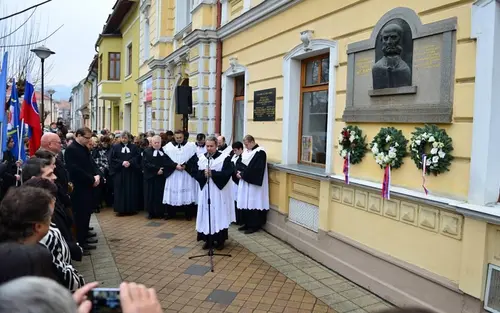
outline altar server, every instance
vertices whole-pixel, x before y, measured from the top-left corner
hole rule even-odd
[[[165,184],[165,180],[166,176],[169,176],[175,171],[176,165],[165,153],[161,147],[161,137],[157,135],[150,138],[151,147],[146,148],[143,153],[144,186],[144,192],[145,208],[148,213],[148,219],[157,218],[163,218],[165,215],[165,206],[163,203],[163,195]]]
[[[120,143],[115,144],[111,149],[109,158],[110,162],[109,168],[110,174],[114,187],[114,198],[113,207],[118,216],[130,215],[136,213],[142,199],[137,188],[138,181],[143,181],[140,177],[141,171],[141,162],[140,149],[132,143],[132,137],[130,133],[126,131],[120,134]]]
[[[242,210],[237,207],[237,202],[238,186],[239,180],[236,176],[238,171],[243,171],[245,166],[241,163],[241,159],[243,151],[244,146],[240,141],[236,141],[238,142],[233,143],[231,148],[233,149],[233,154],[230,160],[233,162],[234,168],[232,179],[233,191],[233,195],[235,207],[236,225],[242,225]]]
[[[198,156],[207,152],[205,144],[206,138],[205,134],[201,133],[198,133],[196,139],[196,152]]]
[[[217,150],[217,139],[211,135],[206,141],[207,153],[200,155],[197,165],[197,172],[196,177],[201,189],[198,199],[198,213],[196,223],[196,229],[198,233],[197,239],[205,241],[203,248],[208,250],[210,241],[215,244],[215,249],[222,250],[225,242],[228,238],[228,228],[231,223],[235,221],[234,201],[232,193],[232,185],[230,181],[233,173],[233,164],[230,157]],[[210,211],[210,220],[209,217],[209,209]]]
[[[194,218],[199,188],[199,185],[192,175],[195,175],[196,167],[198,160],[195,143],[189,142],[185,142],[184,138],[184,134],[182,130],[177,130],[174,135],[175,144],[171,142],[163,147],[165,154],[175,163],[175,170],[166,178],[163,196],[163,203],[167,205],[167,212],[166,219],[174,217],[177,211],[183,211],[187,220]]]
[[[238,229],[246,232],[244,234],[250,234],[259,230],[266,222],[266,218],[269,207],[269,193],[268,180],[267,157],[265,150],[255,143],[255,139],[250,135],[246,135],[243,143],[245,148],[241,158],[237,163],[238,170],[236,176],[239,180],[238,186],[237,203],[237,207],[243,211],[243,226]]]
[[[226,155],[230,155],[231,156],[233,155],[233,151],[232,147],[227,145],[226,142],[226,140],[224,136],[219,136],[217,137],[218,145],[218,151]]]

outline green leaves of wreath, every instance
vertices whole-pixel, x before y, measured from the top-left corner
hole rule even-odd
[[[363,136],[361,129],[356,126],[350,125],[342,129],[338,138],[339,149],[339,153],[341,157],[346,158],[348,153],[350,153],[350,163],[355,164],[360,163],[365,155],[366,149],[367,144],[365,142],[366,136]]]
[[[426,156],[426,173],[437,175],[450,170],[449,169],[453,157],[450,153],[453,149],[451,136],[450,138],[444,129],[440,129],[435,125],[426,125],[421,128],[416,128],[416,131],[412,133],[411,144],[411,158],[415,163],[418,169],[422,169],[423,157],[424,153]]]
[[[390,165],[392,169],[397,169],[404,163],[403,159],[407,154],[406,148],[409,141],[404,136],[401,130],[398,130],[393,127],[389,127],[385,128],[382,128],[372,141],[370,147],[376,162],[382,169]]]

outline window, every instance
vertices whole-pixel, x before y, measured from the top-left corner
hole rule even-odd
[[[244,125],[245,121],[244,118],[244,112],[245,108],[244,104],[245,82],[245,76],[241,75],[234,78],[234,91],[233,114],[233,129],[232,133],[233,135],[232,142],[243,141],[244,133]]]
[[[191,23],[192,16],[191,15],[192,4],[191,1],[181,0],[177,0],[176,2],[175,15],[175,33],[178,33]]]
[[[150,28],[149,19],[146,19],[144,25],[143,44],[143,61],[147,61],[149,59],[150,55]]]
[[[302,61],[301,75],[300,106],[301,117],[299,121],[299,159],[300,163],[304,163],[322,166],[326,163],[326,148],[328,113],[328,93],[329,71],[329,55],[321,55]]]
[[[127,47],[127,76],[131,75],[132,73],[132,44],[129,44]]]
[[[120,75],[121,57],[120,53],[109,53],[109,59],[108,76],[108,80],[120,80]]]
[[[98,68],[99,74],[99,81],[101,81],[103,76],[103,65],[102,61],[103,63],[102,53],[99,57],[99,70]]]

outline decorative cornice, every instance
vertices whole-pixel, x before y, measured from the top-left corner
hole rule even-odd
[[[223,40],[235,35],[245,30],[254,25],[280,13],[297,4],[304,0],[276,0],[274,1],[265,1],[259,5],[234,19],[223,26],[217,31],[218,37]]]
[[[184,39],[184,44],[189,46],[191,47],[200,42],[213,42],[217,40],[218,39],[216,30],[204,30],[196,29],[187,35]]]
[[[162,59],[154,59],[150,61],[147,63],[149,67],[153,70],[159,68],[166,68],[168,64],[169,64],[176,61],[176,60],[181,58],[181,56],[186,55],[186,57],[189,51],[189,47],[185,45],[180,48],[176,50],[166,57]]]

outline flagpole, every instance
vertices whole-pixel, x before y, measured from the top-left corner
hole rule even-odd
[[[18,161],[21,160],[21,153],[22,145],[24,145],[24,143],[22,140],[23,136],[24,124],[24,119],[22,119],[21,124],[21,130],[19,130],[19,125],[17,126],[18,146]],[[17,172],[16,172],[19,177],[20,174],[20,166],[17,166]],[[20,181],[22,184],[22,182],[21,180],[19,181],[16,180],[16,187]]]

